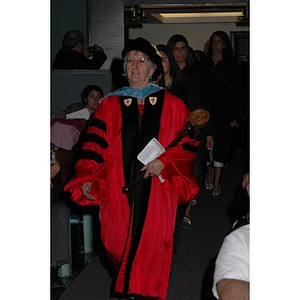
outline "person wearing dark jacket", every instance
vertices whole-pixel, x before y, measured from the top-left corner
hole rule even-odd
[[[71,30],[66,33],[63,39],[62,45],[62,49],[59,50],[56,56],[52,65],[52,69],[100,69],[104,62],[106,61],[107,57],[102,47],[95,45],[92,47],[85,47],[85,39],[83,33],[79,31],[75,30]]]
[[[208,85],[208,93],[211,106],[210,110],[211,116],[211,123],[210,132],[207,137],[208,141],[207,149],[209,153],[207,172],[205,183],[205,188],[212,191],[212,196],[217,197],[221,194],[221,186],[220,181],[223,168],[229,162],[231,141],[231,130],[239,126],[237,120],[240,120],[240,104],[242,100],[241,85],[234,60],[233,51],[229,37],[227,33],[223,31],[217,31],[211,34],[207,56],[201,63]]]

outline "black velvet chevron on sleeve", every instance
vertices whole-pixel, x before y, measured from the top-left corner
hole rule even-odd
[[[104,131],[105,133],[106,131],[106,123],[102,120],[95,118],[94,117],[91,121],[90,126],[93,126],[98,128]]]
[[[192,145],[188,143],[183,143],[182,146],[183,149],[190,152],[194,153],[198,153],[198,151],[199,147],[197,146]]]
[[[93,160],[98,163],[103,163],[104,161],[103,156],[99,154],[94,151],[90,150],[85,150],[84,148],[81,152],[81,158],[85,159],[89,159]]]
[[[97,144],[102,148],[108,148],[108,144],[106,140],[100,136],[96,134],[92,133],[87,133],[84,138],[84,142],[93,142]]]

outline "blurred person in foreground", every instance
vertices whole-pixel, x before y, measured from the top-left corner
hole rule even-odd
[[[250,221],[249,198],[249,172],[243,176],[241,187],[244,191],[244,193],[239,192],[235,205],[238,210],[238,219],[234,222],[232,231],[225,237],[217,257],[215,265],[213,288],[212,289],[214,295],[217,299],[224,300],[249,300],[250,296],[250,267],[249,258],[250,234]]]

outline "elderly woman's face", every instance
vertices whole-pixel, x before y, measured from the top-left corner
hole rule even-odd
[[[128,52],[125,61],[126,62],[125,67],[125,72],[127,76],[130,86],[131,87],[137,89],[141,89],[147,86],[150,82],[150,78],[153,74],[155,70],[155,67],[146,55],[142,52],[134,50]]]

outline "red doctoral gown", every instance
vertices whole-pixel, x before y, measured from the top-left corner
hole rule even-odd
[[[198,192],[198,185],[191,171],[197,154],[198,142],[186,136],[175,146],[165,151],[159,158],[165,166],[161,174],[165,180],[162,184],[157,176],[139,181],[129,195],[122,194],[122,187],[127,184],[138,174],[142,164],[136,159],[137,155],[154,136],[165,149],[185,127],[188,120],[189,110],[181,100],[171,94],[166,89],[157,89],[144,97],[145,101],[143,117],[140,122],[137,99],[131,95],[109,95],[103,99],[93,118],[85,137],[81,158],[76,165],[76,175],[65,185],[65,191],[69,191],[73,200],[81,205],[100,205],[101,238],[117,273],[115,291],[124,294],[136,294],[147,296],[156,297],[161,300],[166,299],[172,257],[173,237],[177,205],[182,204],[195,197]],[[91,194],[95,197],[95,201],[90,201],[83,197],[81,191],[81,185],[88,182],[92,182],[92,189]]]

